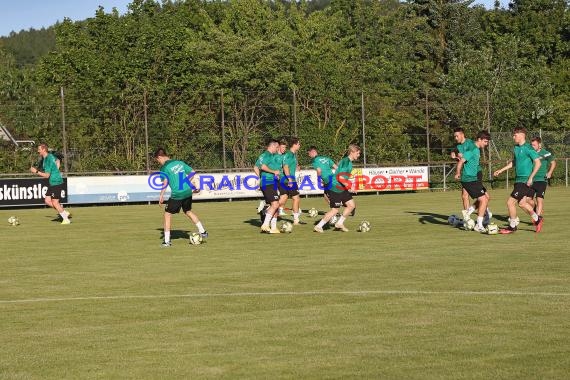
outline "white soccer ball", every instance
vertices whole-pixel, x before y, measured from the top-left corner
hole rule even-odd
[[[457,217],[456,215],[450,215],[448,218],[448,224],[454,226],[455,226],[455,224]]]
[[[499,230],[498,226],[496,224],[492,223],[487,226],[487,233],[490,235],[494,235],[498,234]]]
[[[474,228],[476,224],[474,220],[472,219],[468,219],[464,222],[463,226],[465,230],[472,231]]]
[[[198,245],[202,243],[203,240],[201,235],[198,233],[195,232],[191,234],[189,240],[190,240],[190,244],[194,245]]]
[[[370,223],[367,221],[362,221],[359,226],[358,229],[359,232],[366,232],[370,231],[371,227]]]
[[[312,208],[308,210],[308,214],[311,218],[315,218],[319,213],[317,209],[316,208]]]
[[[20,224],[18,218],[14,216],[10,216],[8,219],[8,223],[12,226],[16,226]]]
[[[340,214],[336,214],[329,220],[329,224],[331,225],[335,225],[338,221],[340,217]]]
[[[291,233],[293,229],[293,225],[289,222],[287,221],[285,221],[281,223],[280,227],[280,231],[283,233]]]

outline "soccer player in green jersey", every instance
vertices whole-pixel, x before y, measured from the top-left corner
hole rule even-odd
[[[478,177],[479,166],[481,153],[479,150],[489,145],[490,135],[487,131],[482,131],[478,133],[473,149],[464,150],[458,162],[455,178],[457,180],[461,180],[463,190],[467,192],[469,196],[479,202],[477,221],[474,230],[478,232],[485,232],[483,222],[488,203],[488,198],[486,195],[486,190]]]
[[[265,211],[264,221],[262,222],[261,231],[267,233],[276,234],[280,233],[276,226],[277,220],[277,214],[279,206],[278,181],[280,177],[282,163],[282,159],[276,155],[279,147],[279,142],[273,138],[267,145],[266,150],[260,155],[255,164],[255,171],[260,173],[260,188],[263,194],[265,202],[270,205]]]
[[[165,177],[159,199],[159,205],[164,204],[164,193],[169,186],[171,190],[171,195],[167,202],[164,214],[164,240],[161,246],[166,247],[171,247],[171,215],[179,213],[181,208],[184,213],[196,226],[201,236],[205,239],[209,235],[195,213],[191,211],[192,207],[192,197],[193,193],[197,193],[201,190],[196,187],[195,181],[194,170],[185,162],[178,160],[172,160],[166,153],[164,149],[160,148],[155,152],[154,157],[161,166],[160,171]]]
[[[531,147],[539,154],[541,161],[541,165],[539,171],[535,174],[535,179],[531,187],[533,195],[532,199],[535,195],[536,201],[532,203],[538,216],[543,216],[544,199],[547,186],[547,182],[552,176],[552,174],[556,166],[556,162],[553,154],[542,147],[542,141],[540,137],[531,138]]]
[[[453,151],[451,153],[451,158],[459,161],[464,153],[466,151],[476,149],[475,144],[473,140],[466,138],[463,128],[459,127],[454,129],[454,138],[458,145],[456,148],[457,152]],[[473,212],[479,208],[479,202],[477,199],[474,204],[470,206],[469,199],[470,196],[464,187],[461,194],[463,207],[462,212],[464,220],[468,219]],[[480,164],[478,166],[477,178],[482,184],[482,168]],[[492,216],[491,212],[487,207],[486,214],[486,219],[490,220]],[[484,186],[485,191],[485,195],[487,199],[487,204],[489,204],[490,198],[489,194]]]
[[[46,144],[43,143],[38,146],[37,151],[43,159],[43,171],[41,171],[35,167],[30,168],[31,172],[40,176],[40,177],[48,179],[49,184],[44,201],[49,206],[55,209],[62,218],[61,224],[66,225],[72,223],[69,219],[69,214],[63,207],[59,201],[62,197],[63,187],[63,178],[59,169],[59,160],[52,154],[48,152],[48,148]]]
[[[332,179],[332,184],[329,196],[330,209],[313,229],[316,232],[322,233],[324,225],[335,215],[337,214],[340,207],[344,206],[343,213],[335,225],[335,229],[345,232],[349,231],[344,225],[344,221],[356,206],[351,194],[349,191],[351,184],[349,179],[352,171],[352,162],[356,160],[360,157],[361,150],[359,146],[352,144],[348,147],[348,155],[340,161],[335,175]]]
[[[280,177],[279,188],[280,197],[279,201],[280,209],[284,206],[288,198],[293,199],[293,212],[294,224],[296,225],[300,224],[300,194],[298,190],[298,185],[296,179],[296,171],[298,166],[297,155],[301,145],[299,139],[293,136],[290,140],[290,150],[283,155],[282,167],[284,176]]]
[[[335,163],[330,157],[319,155],[316,146],[310,146],[307,152],[309,156],[312,160],[310,165],[317,171],[318,180],[320,180],[322,188],[324,189],[324,197],[328,205],[329,203],[329,196],[332,179],[337,167]]]
[[[514,166],[516,173],[514,188],[507,201],[507,205],[509,213],[509,225],[498,232],[505,234],[514,233],[517,229],[518,221],[516,209],[516,204],[531,216],[536,232],[540,232],[543,224],[543,218],[533,210],[533,206],[530,201],[532,196],[531,187],[534,181],[536,175],[540,168],[541,164],[540,156],[526,140],[526,129],[522,127],[516,127],[513,132],[513,139],[515,143],[513,151],[513,159],[504,167],[494,172],[495,177]]]

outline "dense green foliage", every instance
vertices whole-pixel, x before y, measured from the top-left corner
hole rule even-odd
[[[307,143],[318,145],[326,153],[338,157],[349,142],[362,142],[362,120],[364,115],[368,162],[392,162],[404,159],[420,161],[428,159],[426,147],[429,140],[431,160],[443,157],[451,143],[451,128],[460,124],[471,134],[479,129],[508,130],[518,124],[532,129],[559,130],[570,128],[570,19],[566,0],[514,0],[507,9],[488,10],[461,0],[415,0],[403,4],[397,1],[341,0],[291,3],[254,0],[216,1],[169,1],[133,0],[125,16],[99,8],[93,17],[77,23],[67,20],[55,26],[56,47],[38,60],[21,61],[22,51],[14,50],[9,38],[0,44],[0,119],[19,139],[45,140],[60,150],[62,145],[62,119],[60,89],[64,89],[69,158],[73,171],[114,170],[142,170],[146,165],[145,120],[147,116],[150,147],[161,145],[200,168],[250,166],[268,136],[297,134]],[[0,168],[5,171],[25,171],[29,154],[4,150],[0,157]]]

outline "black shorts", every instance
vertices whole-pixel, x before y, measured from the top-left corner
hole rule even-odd
[[[328,198],[330,198],[330,194],[331,190],[329,189],[325,189],[324,191],[324,195]]]
[[[266,203],[270,204],[279,200],[279,196],[277,188],[271,185],[269,185],[261,189],[262,193],[264,197]]]
[[[530,197],[534,197],[535,196],[538,198],[542,198],[544,199],[547,186],[547,182],[543,181],[536,181],[538,182],[534,182],[530,189],[531,193]]]
[[[532,197],[533,195],[532,189],[525,184],[527,183],[515,183],[514,188],[510,196],[518,201],[520,201],[525,197]]]
[[[48,196],[54,199],[61,200],[59,199],[65,198],[65,193],[63,184],[58,184],[60,185],[49,185],[46,192],[46,197]]]
[[[278,185],[278,187],[280,196],[286,195],[289,197],[291,197],[299,195],[298,186],[299,185],[295,182],[283,184],[282,184],[281,180]]]
[[[471,198],[476,199],[482,196],[486,193],[486,190],[480,181],[475,181],[471,182],[461,182],[462,186],[467,192]]]
[[[346,190],[339,192],[330,191],[329,196],[329,203],[331,208],[338,208],[342,206],[346,206],[346,203],[351,200],[352,200],[352,196],[351,193]]]
[[[181,208],[185,214],[186,212],[191,210],[192,208],[192,197],[188,197],[184,199],[174,199],[170,198],[167,202],[167,207],[166,205],[165,211],[171,214],[178,214]]]

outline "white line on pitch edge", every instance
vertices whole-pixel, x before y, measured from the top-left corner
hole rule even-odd
[[[301,291],[297,292],[293,291],[289,292],[284,291],[280,292],[249,292],[215,293],[177,294],[135,295],[120,295],[98,296],[73,297],[51,298],[41,298],[6,300],[0,300],[0,304],[30,303],[45,302],[89,301],[106,300],[150,299],[189,298],[253,297],[274,296],[309,296],[332,295],[350,295],[355,296],[378,295],[447,295],[470,296],[515,296],[538,297],[570,297],[570,293],[542,292],[506,291],[432,291],[410,290],[366,290],[362,291]]]

